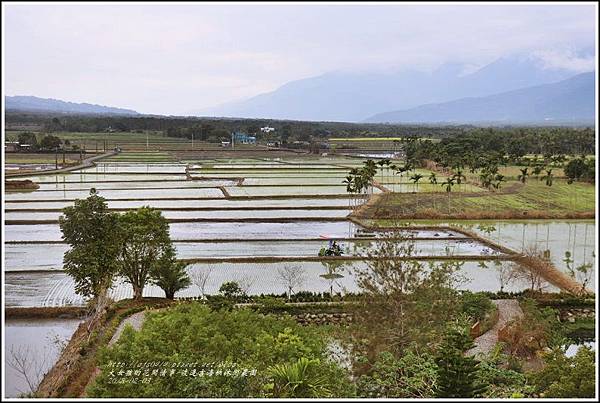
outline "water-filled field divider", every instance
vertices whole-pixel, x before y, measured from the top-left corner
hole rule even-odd
[[[469,240],[472,238],[460,236],[418,237],[409,237],[330,237],[326,239],[320,238],[295,238],[291,239],[279,238],[255,238],[233,239],[229,238],[225,239],[181,239],[173,240],[173,244],[184,243],[219,243],[262,242],[312,242],[319,241],[326,242],[330,240],[341,241],[392,241],[437,241],[460,240]],[[17,245],[22,244],[65,244],[65,241],[44,241],[32,240],[30,241],[5,241],[4,244],[13,244]]]

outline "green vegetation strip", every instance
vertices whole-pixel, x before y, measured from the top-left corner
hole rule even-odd
[[[480,194],[472,193],[463,194],[454,191],[446,194],[435,193],[419,194],[397,193],[387,193],[373,204],[361,210],[361,217],[375,219],[379,218],[420,219],[516,219],[531,218],[535,219],[552,218],[594,218],[596,189],[593,185],[581,183],[568,184],[564,181],[556,180],[553,186],[549,187],[538,181],[533,181],[524,185],[514,185],[508,190],[496,193],[485,192]]]

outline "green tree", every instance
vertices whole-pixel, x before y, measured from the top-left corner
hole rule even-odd
[[[185,288],[191,284],[191,280],[185,269],[187,265],[182,262],[178,262],[176,258],[174,249],[171,245],[165,252],[161,258],[156,263],[153,267],[151,275],[153,282],[163,290],[167,299],[173,299],[176,292]]]
[[[474,345],[465,328],[457,326],[453,326],[449,330],[439,348],[436,360],[438,367],[438,381],[436,391],[436,397],[447,398],[469,398],[478,397],[486,388],[478,382],[478,362],[472,357],[463,354]]]
[[[238,283],[234,281],[228,281],[230,282],[225,282],[219,287],[219,292],[223,297],[235,300],[247,296]]]
[[[118,268],[118,257],[120,248],[119,225],[119,218],[117,214],[108,211],[106,200],[97,194],[96,190],[92,187],[89,198],[75,200],[74,205],[63,209],[63,214],[59,219],[59,224],[62,234],[62,238],[71,248],[64,254],[63,266],[66,273],[74,279],[76,292],[84,297],[97,298],[106,294],[112,283],[113,278]]]
[[[42,138],[42,139],[40,143],[40,147],[45,150],[53,150],[60,147],[62,143],[61,139],[58,137],[51,135],[47,135]]]
[[[547,398],[591,398],[595,397],[595,354],[590,348],[584,346],[579,348],[576,354],[572,357],[567,357],[564,350],[560,348],[555,348],[544,357],[545,365],[543,369],[530,375],[530,379],[535,388],[537,393],[542,397]]]
[[[353,323],[350,334],[356,349],[372,362],[380,351],[388,351],[397,356],[401,356],[405,348],[413,343],[423,346],[436,340],[444,330],[446,321],[454,315],[458,308],[458,296],[453,286],[458,279],[456,275],[461,266],[459,262],[428,263],[410,258],[417,253],[414,241],[402,238],[401,233],[392,233],[389,240],[382,240],[373,245],[366,246],[356,254],[368,257],[364,266],[353,267],[357,285],[362,292],[361,296],[353,307]]]
[[[167,258],[172,246],[169,234],[169,225],[159,210],[148,207],[142,207],[135,210],[131,210],[123,214],[119,219],[121,226],[121,249],[119,255],[119,274],[125,278],[132,286],[135,299],[141,299],[144,288],[151,278],[156,265],[163,259]]]
[[[23,132],[18,134],[18,141],[21,145],[26,144],[30,145],[35,150],[38,146],[37,138],[35,134],[36,133],[28,132]]]
[[[371,366],[368,373],[360,376],[357,380],[357,394],[362,397],[373,398],[434,398],[435,387],[437,380],[437,367],[433,355],[425,351],[421,351],[417,348],[407,348],[402,356],[398,358],[388,351],[381,352]]]
[[[118,341],[99,356],[100,373],[87,390],[87,395],[91,397],[162,398],[226,398],[273,397],[275,386],[270,369],[280,365],[293,366],[303,358],[312,361],[305,376],[289,377],[300,382],[295,395],[350,397],[354,396],[354,388],[349,378],[349,373],[329,358],[328,344],[330,339],[322,330],[312,326],[301,326],[290,316],[266,315],[244,308],[227,311],[213,311],[201,303],[179,304],[164,311],[147,313],[143,328],[137,332],[128,326]],[[158,369],[167,369],[166,375],[149,375],[151,382],[119,382],[123,377],[116,374],[118,370],[111,366],[114,362],[130,363],[151,362],[166,363]],[[216,371],[220,368],[237,372],[206,375],[211,370]],[[176,369],[172,375],[169,371],[172,367]],[[289,387],[282,390],[284,394],[289,391]],[[142,374],[135,379],[140,380],[144,378]],[[203,369],[204,376],[197,375]],[[286,385],[278,382],[277,387]],[[195,370],[196,376],[190,373]]]
[[[568,179],[569,183],[580,180],[586,174],[588,167],[584,159],[582,158],[576,158],[571,160],[570,160],[564,168],[564,173]]]

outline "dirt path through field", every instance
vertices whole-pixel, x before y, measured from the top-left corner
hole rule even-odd
[[[498,341],[498,333],[507,323],[524,315],[520,307],[518,300],[514,299],[504,299],[502,300],[494,300],[492,301],[496,306],[498,310],[498,320],[494,326],[488,331],[474,340],[475,346],[465,353],[469,356],[486,355],[490,353]]]

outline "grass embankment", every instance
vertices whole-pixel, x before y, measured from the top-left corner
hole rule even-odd
[[[19,307],[5,308],[5,317],[8,319],[43,319],[66,318],[80,318],[84,316],[86,312],[86,309],[82,307],[72,307],[66,306],[64,307],[33,307],[29,308]]]
[[[101,348],[107,345],[122,320],[132,314],[150,308],[157,308],[169,305],[173,302],[162,298],[144,298],[140,301],[130,300],[124,300],[116,303],[109,307],[102,317],[88,329],[89,323],[84,321],[77,329],[57,362],[46,374],[34,396],[43,398],[52,397],[80,397],[97,367],[98,354]]]
[[[5,190],[8,191],[33,190],[35,190],[39,188],[38,184],[30,180],[8,180],[6,181],[5,182]]]
[[[57,159],[57,153],[5,153],[5,162],[15,164],[54,164]],[[79,154],[65,154],[65,164],[75,163],[79,162]],[[61,151],[58,155],[58,161],[59,165],[63,165],[63,156]]]
[[[563,180],[556,180],[550,188],[541,181],[533,181],[523,184],[516,182],[509,182],[504,189],[497,192],[467,193],[454,192],[410,194],[404,193],[387,193],[378,198],[375,203],[359,210],[357,218],[376,219],[500,219],[535,218],[553,218],[562,219],[595,217],[595,186],[587,183],[574,183],[570,185]]]

